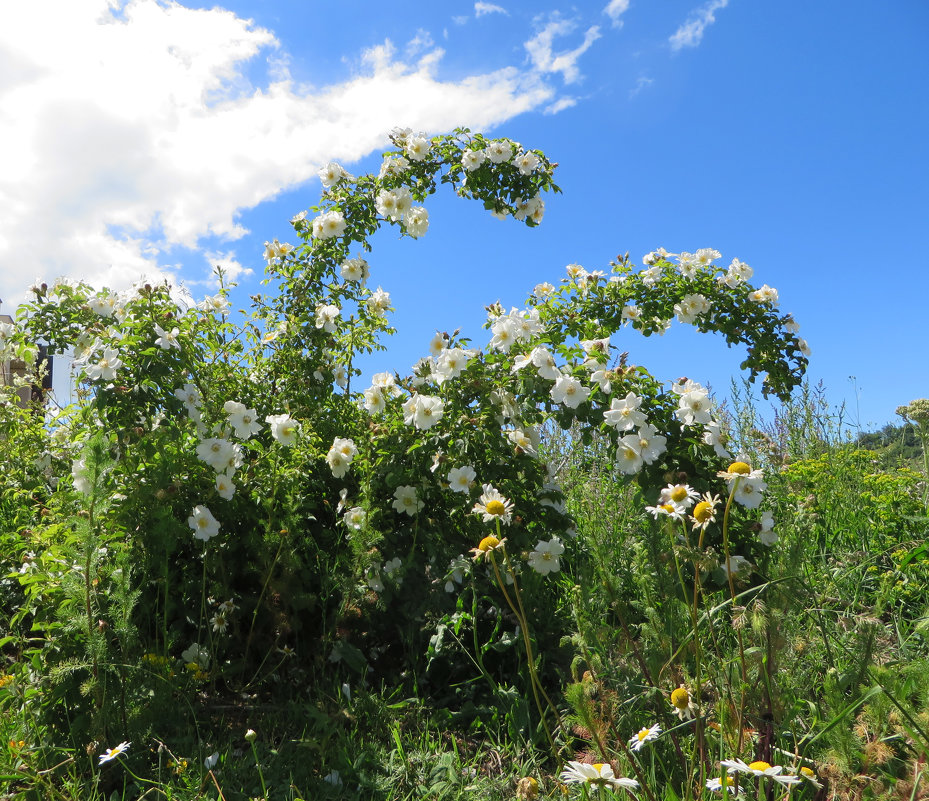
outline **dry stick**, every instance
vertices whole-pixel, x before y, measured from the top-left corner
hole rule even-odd
[[[215,785],[220,797],[221,801],[226,801],[223,793],[214,774],[212,770],[209,770],[209,774]]]

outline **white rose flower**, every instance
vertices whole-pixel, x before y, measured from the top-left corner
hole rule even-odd
[[[202,505],[198,505],[193,508],[191,516],[188,519],[188,524],[193,530],[195,538],[206,542],[214,536],[218,534],[220,525],[207,507]]]
[[[401,485],[394,491],[395,499],[392,504],[393,508],[399,513],[404,513],[412,516],[422,509],[424,504],[418,497],[417,491],[415,487],[408,485]]]
[[[462,154],[461,164],[465,171],[470,172],[478,168],[484,163],[486,156],[485,151],[481,150],[465,150]]]
[[[559,557],[564,553],[564,547],[559,537],[554,537],[548,542],[539,541],[533,551],[529,553],[527,560],[531,568],[542,575],[560,571]]]
[[[472,466],[454,467],[448,474],[449,489],[455,492],[465,494],[469,493],[476,479],[476,473]]]
[[[265,420],[271,427],[271,433],[275,440],[286,446],[291,446],[295,444],[300,430],[300,423],[287,414],[267,415]]]
[[[327,239],[340,236],[346,231],[347,223],[343,214],[337,210],[332,210],[318,216],[313,220],[312,227],[314,237],[320,239]]]

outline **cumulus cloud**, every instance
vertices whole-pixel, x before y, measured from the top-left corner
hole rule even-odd
[[[572,20],[555,15],[547,22],[537,34],[524,45],[529,55],[532,65],[542,73],[561,73],[565,83],[570,84],[579,80],[581,76],[580,70],[577,64],[578,60],[600,36],[599,26],[592,26],[586,31],[583,42],[572,50],[555,53],[553,47],[555,38],[568,35],[576,29],[576,23]]]
[[[505,68],[444,81],[437,73],[444,52],[419,33],[403,57],[388,40],[366,51],[349,79],[312,89],[295,83],[289,75],[288,56],[272,32],[221,8],[195,9],[156,0],[45,0],[41,3],[8,3],[0,31],[0,205],[0,296],[13,305],[35,277],[77,276],[97,285],[126,286],[139,277],[177,273],[178,250],[187,247],[241,275],[245,271],[230,244],[247,234],[238,214],[313,178],[319,166],[332,158],[348,164],[386,146],[386,133],[398,123],[434,133],[462,125],[488,129],[522,112],[550,107],[557,95],[544,77],[551,69]]]
[[[219,283],[219,275],[216,268],[221,269],[224,284],[235,283],[243,275],[248,276],[253,274],[254,270],[241,264],[236,258],[234,251],[219,252],[207,250],[204,254],[206,262],[213,273],[212,280],[204,283],[215,285]]]
[[[697,47],[701,42],[706,28],[715,21],[715,12],[727,6],[730,0],[709,0],[711,1],[694,11],[688,21],[681,25],[669,39],[671,49],[675,52],[687,47]]]
[[[479,2],[474,3],[475,17],[479,18],[482,16],[495,13],[501,13],[508,16],[508,11],[501,6],[486,2]]]
[[[611,18],[613,27],[622,27],[623,23],[621,16],[629,9],[631,0],[610,0],[608,4],[602,11]]]

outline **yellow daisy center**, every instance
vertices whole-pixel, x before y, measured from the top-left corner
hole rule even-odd
[[[605,767],[605,763],[595,763],[593,766],[595,770],[599,773],[601,773],[603,768]]]
[[[758,771],[766,771],[772,767],[768,762],[764,761],[756,761],[749,764],[748,766],[751,770]]]
[[[815,777],[814,771],[808,767],[804,766],[800,768],[800,773],[805,776],[811,778]]]
[[[677,486],[671,491],[670,496],[671,499],[676,502],[680,502],[687,498],[688,494],[686,487],[681,486]]]
[[[481,540],[477,549],[482,552],[486,552],[498,546],[499,544],[499,539],[493,535],[489,535]]]
[[[747,475],[751,473],[751,469],[749,465],[743,462],[738,461],[731,464],[730,465],[727,472],[732,474]]]
[[[498,516],[504,515],[506,511],[505,504],[499,500],[495,499],[487,502],[485,506],[487,514]]]
[[[649,734],[651,730],[647,729],[641,729],[637,734],[637,739],[641,742],[645,740]]]
[[[671,701],[674,706],[679,709],[685,709],[689,706],[690,700],[689,692],[685,688],[681,687],[676,689],[671,692]]]
[[[711,504],[705,501],[701,501],[694,507],[693,516],[696,521],[701,524],[706,523],[713,516],[713,508]]]

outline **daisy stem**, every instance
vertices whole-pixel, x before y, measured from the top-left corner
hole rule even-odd
[[[510,562],[508,553],[504,550],[504,556],[508,571],[513,580],[514,591],[522,618],[524,635],[529,644],[529,634],[528,621],[522,601],[521,595],[515,573]],[[535,670],[534,662],[530,672],[531,672],[539,689],[553,713],[557,725],[560,730],[561,722],[560,715],[556,707],[542,685]]]
[[[496,694],[498,690],[497,684],[487,671],[483,661],[482,651],[479,645],[477,626],[477,594],[473,572],[471,570],[472,608],[471,614],[472,616],[471,626],[472,630],[473,644],[475,655],[475,663],[482,675],[489,683],[493,692]]]
[[[694,575],[693,598],[690,610],[693,633],[695,666],[695,694],[698,704],[702,703],[702,655],[698,629],[699,627],[698,608],[700,589],[700,565],[696,558],[693,563],[694,569]],[[701,772],[699,781],[702,786],[705,779],[704,770],[707,764],[706,746],[703,717],[698,713],[695,717],[695,733],[699,763]],[[705,525],[701,530],[697,546],[698,550],[702,549],[706,529]]]
[[[540,719],[548,741],[552,750],[553,755],[558,759],[557,749],[545,718],[545,712],[540,699],[537,685],[538,681],[535,672],[534,660],[525,620],[515,605],[506,589],[505,583],[494,555],[494,550],[488,550],[496,579],[511,610],[518,620],[522,633],[522,637],[527,656],[530,678],[530,682],[535,702],[540,714]],[[499,520],[498,522],[498,535],[499,533]]]
[[[262,788],[262,794],[263,798],[267,798],[267,792],[264,778],[259,759],[258,758],[257,751],[254,740],[251,740],[250,743],[253,755],[258,772]]]
[[[725,567],[732,604],[733,615],[736,611],[736,595],[732,567],[730,559],[730,553],[728,531],[730,512],[733,500],[740,478],[736,478],[726,503],[723,517],[722,532],[723,546],[725,561]],[[747,669],[745,656],[744,643],[741,627],[737,627],[736,632],[738,640],[742,686],[740,692],[739,719],[736,721],[739,733],[738,740],[738,748],[740,752],[743,744],[743,731],[742,718],[744,710],[745,695],[747,684]]]

